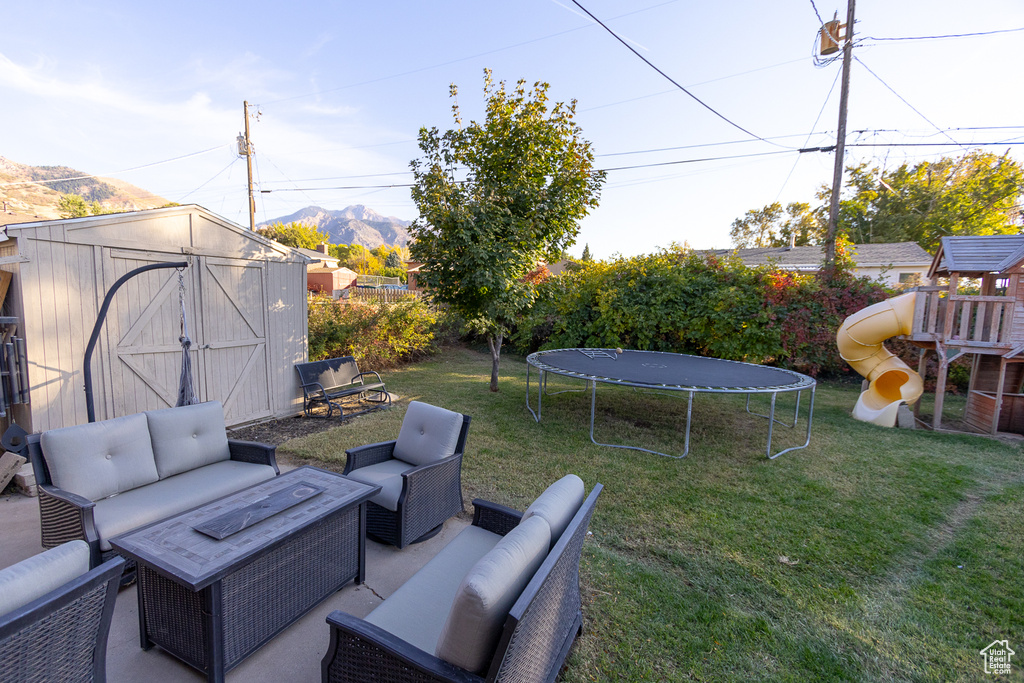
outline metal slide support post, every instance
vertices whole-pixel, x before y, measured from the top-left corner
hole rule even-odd
[[[92,385],[91,358],[109,307],[117,290],[126,282],[137,275],[150,270],[169,268],[184,268],[189,266],[188,262],[172,262],[151,264],[137,268],[127,273],[117,280],[107,292],[99,312],[84,355],[83,374],[88,422],[95,422],[95,415]]]

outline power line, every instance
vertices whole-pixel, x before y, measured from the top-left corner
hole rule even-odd
[[[0,187],[12,187],[24,185],[44,185],[59,182],[115,176],[151,167],[185,159],[215,151],[225,147],[231,147],[228,145],[219,145],[208,149],[168,159],[126,169],[119,171],[96,174],[85,174],[78,176],[62,178],[25,181],[7,182],[0,183]]]
[[[811,127],[811,131],[806,137],[804,144],[805,148],[814,135],[813,131],[823,114],[841,74],[838,70],[828,93],[827,94],[819,113]],[[781,186],[775,200],[777,202],[793,174],[801,158],[799,155],[794,161],[793,165]]]
[[[862,39],[866,40],[889,41],[928,40],[958,38],[983,36],[1024,31],[1024,27],[1019,28],[996,30],[981,32],[926,36],[898,37],[879,37],[867,36]]]
[[[579,26],[574,28],[533,39],[464,57],[377,78],[327,89],[264,102],[263,104],[273,104],[340,91],[346,89],[361,86],[410,75],[466,61],[539,42],[564,35],[587,28],[589,26]],[[616,19],[651,10],[664,5],[671,4],[679,0],[668,0],[658,4],[617,15]]]
[[[778,147],[784,147],[759,136],[729,119],[696,96],[676,81],[641,54],[633,47],[582,5],[578,0],[571,1],[619,42],[651,68],[698,103],[724,121],[734,127],[752,137]]]
[[[959,143],[935,124],[922,113],[912,105],[871,69],[858,57],[852,57],[899,99],[938,131],[943,133],[947,138],[961,147],[966,151],[966,147]]]

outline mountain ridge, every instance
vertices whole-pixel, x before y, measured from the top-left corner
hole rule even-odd
[[[385,216],[361,204],[354,204],[339,210],[330,210],[315,206],[307,206],[289,215],[260,223],[257,227],[265,228],[278,223],[284,224],[297,223],[315,228],[329,235],[331,244],[359,244],[370,249],[383,245],[390,246],[395,245],[406,247],[411,238],[408,228],[412,222],[392,216]]]
[[[89,203],[98,201],[105,211],[116,212],[155,208],[168,205],[168,200],[122,180],[93,176],[67,166],[33,166],[17,162],[0,156],[0,199],[4,208],[0,216],[0,225],[41,220],[52,220],[62,218],[57,207],[62,194],[79,194]]]

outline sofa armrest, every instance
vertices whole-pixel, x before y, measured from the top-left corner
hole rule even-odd
[[[362,683],[367,680],[410,681],[431,681],[459,683],[481,683],[484,679],[436,657],[376,626],[344,612],[334,611],[328,615],[327,621],[331,629],[330,645],[322,661],[322,681],[334,683]]]
[[[399,498],[398,507],[404,517],[402,534],[408,542],[416,539],[445,520],[463,511],[464,507],[461,486],[461,474],[462,454],[457,454],[437,461],[418,466],[403,473],[403,488]]]
[[[347,459],[343,474],[347,475],[354,470],[392,459],[396,440],[391,440],[357,447],[346,451]]]
[[[522,519],[523,513],[509,507],[480,499],[475,499],[472,501],[474,508],[474,514],[473,525],[496,534],[503,536],[517,526]]]
[[[99,536],[95,528],[94,517],[95,503],[81,496],[49,484],[38,484],[40,515],[41,543],[44,548],[53,548],[72,540],[84,540],[89,544],[91,556],[90,567],[97,567],[100,562]]]
[[[264,443],[235,440],[228,440],[230,459],[237,461],[271,466],[279,475],[280,471],[276,462],[276,446]]]

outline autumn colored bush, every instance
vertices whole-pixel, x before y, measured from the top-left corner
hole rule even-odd
[[[450,326],[445,323],[446,315],[419,299],[390,303],[347,303],[334,301],[327,297],[312,297],[308,311],[308,353],[310,361],[350,355],[365,367],[376,369],[392,367],[404,361],[415,359],[432,353],[444,340]]]
[[[518,351],[525,353],[540,349],[571,347],[615,347],[674,352],[777,365],[816,376],[851,372],[836,349],[836,331],[844,319],[854,312],[888,297],[890,293],[873,281],[853,275],[846,260],[840,258],[838,267],[821,274],[802,274],[765,267],[746,267],[737,258],[706,256],[679,247],[648,255],[587,264],[539,284],[537,301],[530,315],[522,320],[512,339]]]

